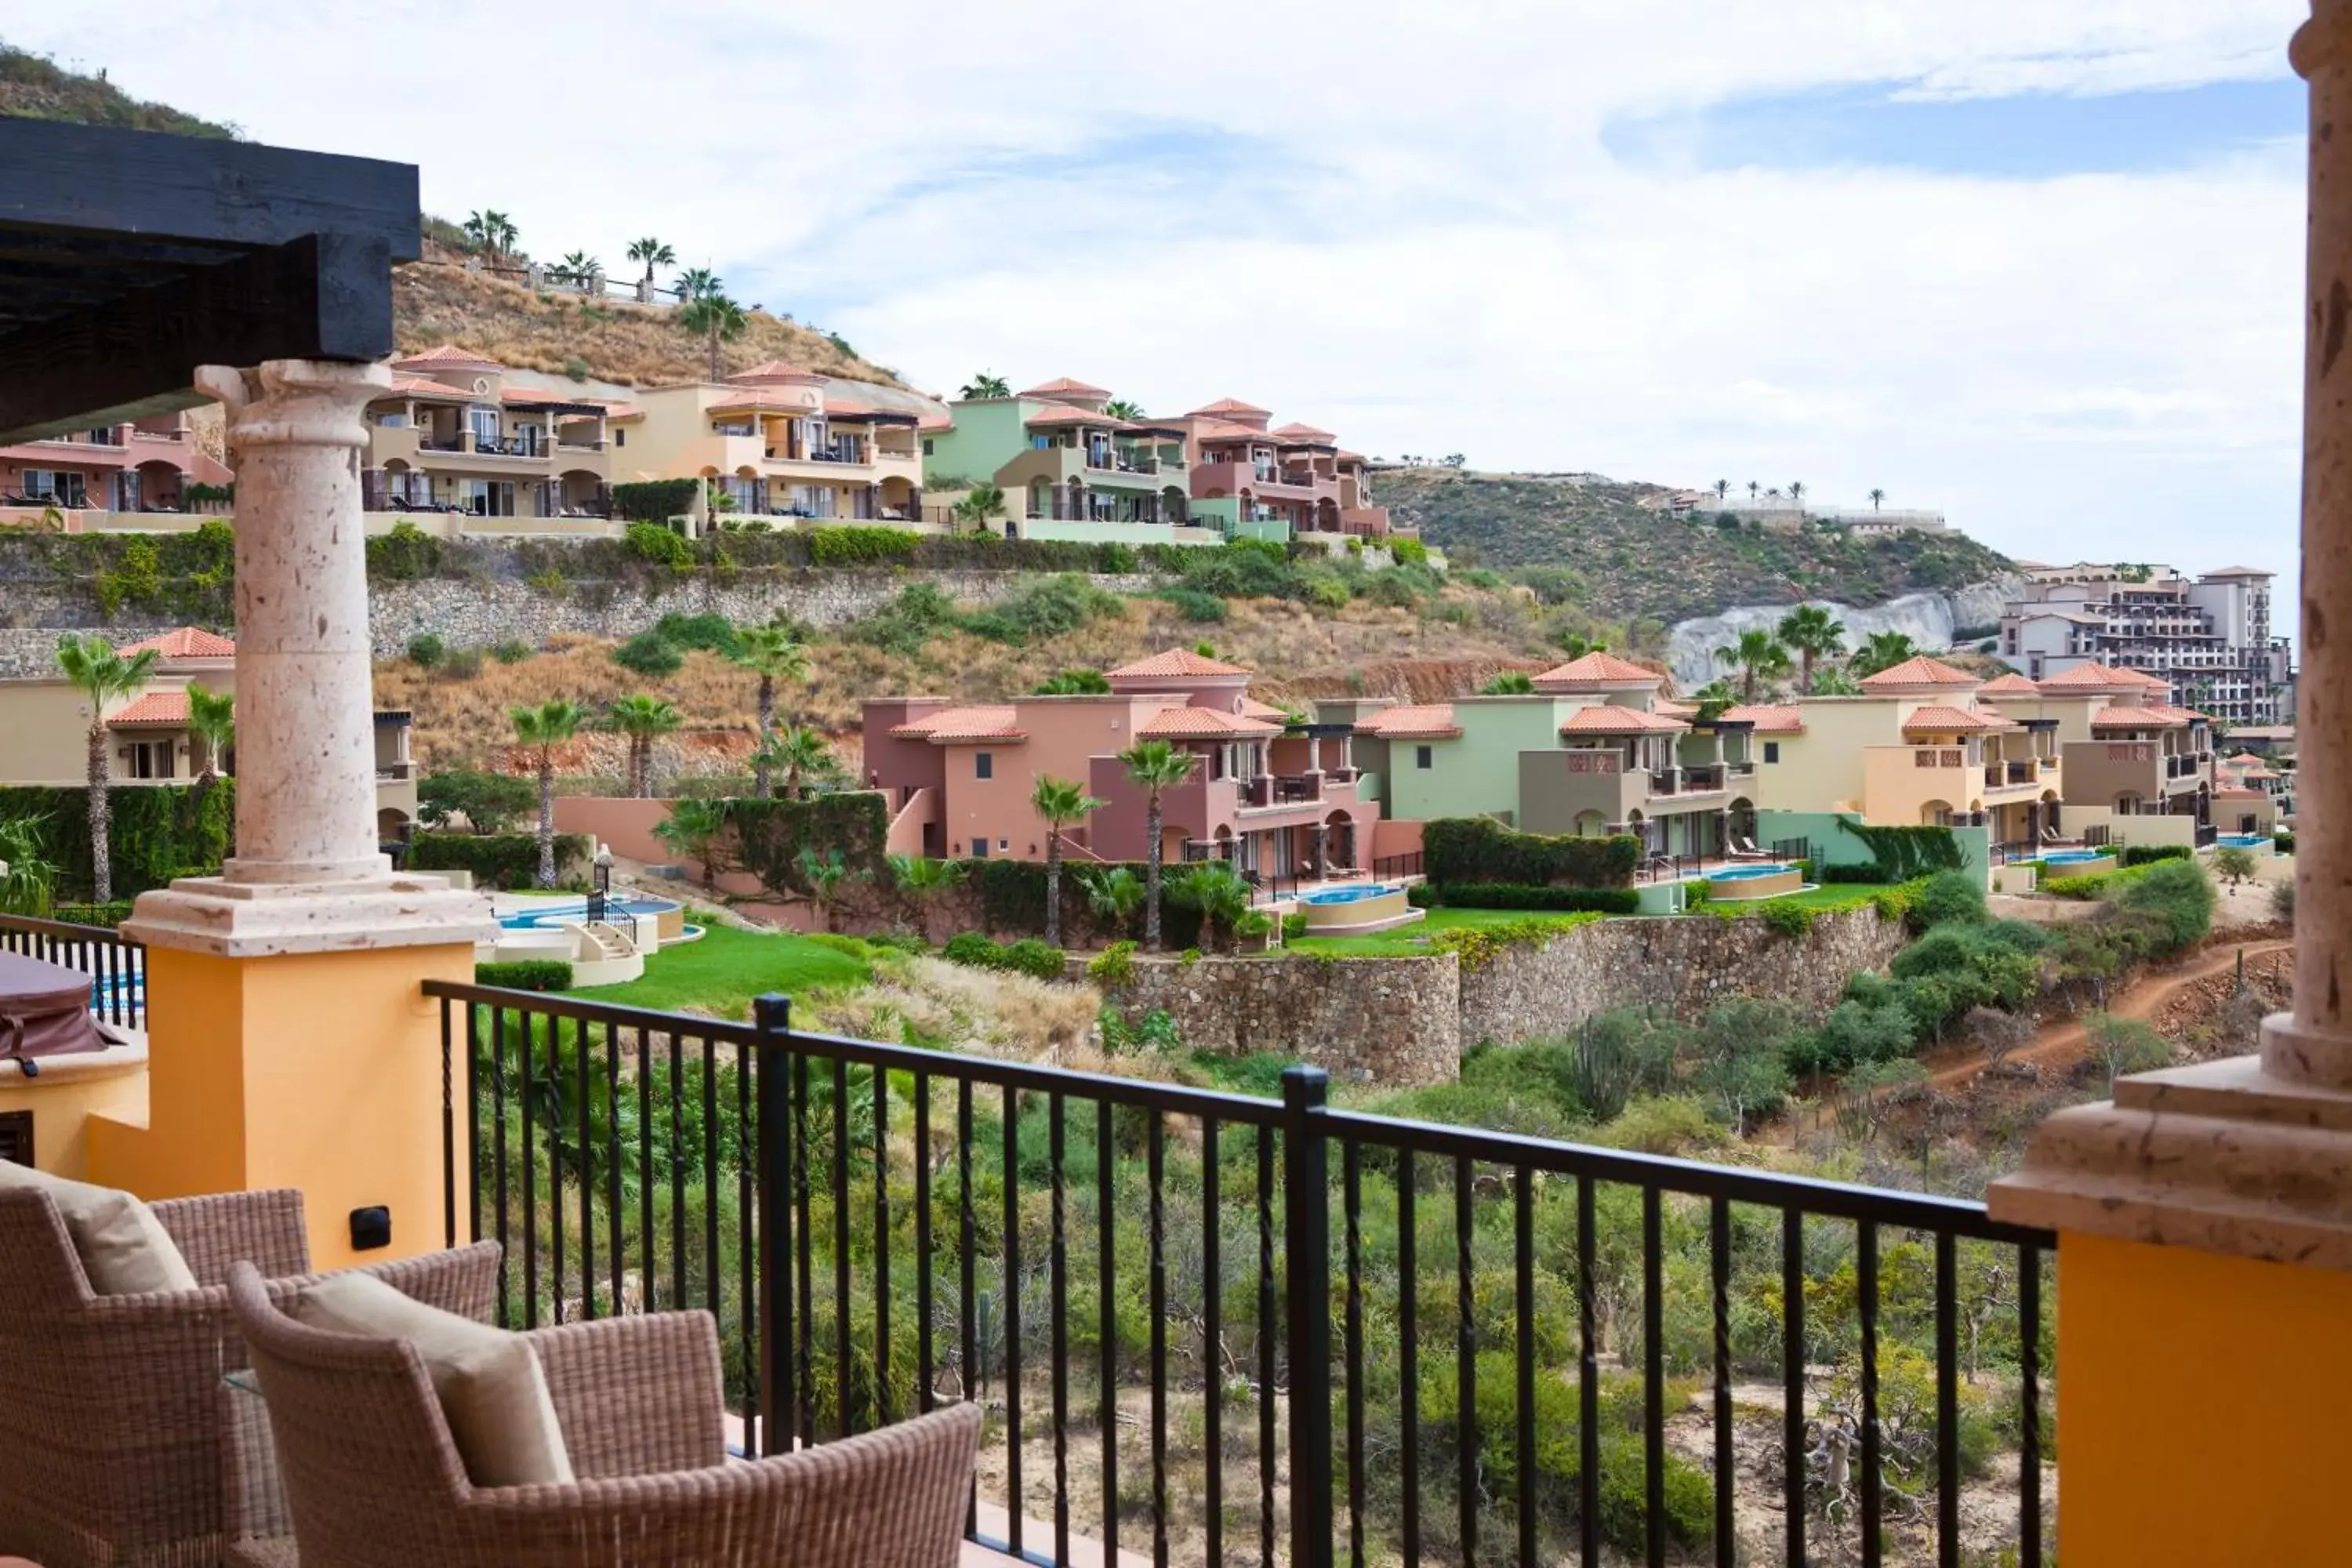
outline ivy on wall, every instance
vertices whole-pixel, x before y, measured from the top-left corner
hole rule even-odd
[[[1641,841],[1628,834],[1603,837],[1529,834],[1511,829],[1485,817],[1435,819],[1425,824],[1423,833],[1424,868],[1429,880],[1437,884],[1500,884],[1542,887],[1613,888],[1629,886],[1640,859]]]
[[[1961,869],[1966,863],[1958,839],[1949,828],[1939,826],[1874,826],[1860,824],[1842,816],[1838,820],[1842,828],[1863,839],[1872,851],[1879,882],[1904,883],[1942,870]]]
[[[191,788],[178,785],[118,784],[110,789],[109,857],[113,889],[121,899],[166,885],[175,878],[215,874],[229,847],[235,809],[235,782],[225,776],[207,793],[200,817],[190,809]],[[0,819],[36,818],[45,824],[45,851],[58,867],[60,889],[86,890],[93,885],[86,787],[79,786],[0,786]]]

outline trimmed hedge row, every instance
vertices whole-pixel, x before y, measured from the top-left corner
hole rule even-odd
[[[1630,886],[1641,852],[1640,839],[1629,835],[1598,837],[1520,833],[1484,817],[1436,819],[1426,824],[1423,830],[1424,868],[1429,879],[1442,886],[1491,884],[1541,887],[1621,888]]]
[[[572,966],[569,962],[554,960],[527,960],[476,963],[475,982],[477,985],[535,992],[554,992],[571,989],[573,977]]]
[[[616,483],[611,487],[611,500],[614,511],[625,521],[665,523],[672,517],[689,514],[696,489],[701,481],[692,478]]]
[[[2176,845],[2136,845],[2125,847],[2122,857],[2122,866],[2128,868],[2173,859],[2187,859],[2192,858],[2192,852],[2188,847]]]
[[[49,918],[63,923],[110,929],[116,927],[131,913],[132,900],[120,898],[102,904],[85,902],[60,902],[54,906]]]
[[[206,794],[200,821],[191,810],[192,786],[116,784],[110,790],[109,858],[113,893],[125,900],[183,877],[215,875],[228,850],[235,813],[235,782],[224,776]],[[45,850],[58,867],[58,887],[85,893],[94,886],[88,826],[88,790],[82,786],[0,786],[0,821],[32,817],[45,823]]]
[[[488,835],[426,831],[415,835],[406,864],[411,870],[462,870],[471,874],[478,888],[502,889],[527,887],[535,882],[538,867],[537,836],[527,833]],[[593,845],[587,835],[563,834],[556,836],[556,859],[560,877],[565,868],[583,862],[593,852]]]
[[[1468,909],[1587,911],[1621,915],[1632,915],[1638,909],[1639,894],[1632,888],[1591,888],[1491,883],[1449,883],[1437,887],[1434,901],[1438,906]]]
[[[1060,980],[1066,973],[1066,952],[1034,938],[1024,938],[1009,943],[998,943],[981,932],[966,931],[950,938],[942,950],[947,960],[970,966],[1024,973],[1045,980]]]

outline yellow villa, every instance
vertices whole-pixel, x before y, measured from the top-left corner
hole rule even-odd
[[[644,426],[630,446],[627,478],[705,478],[735,512],[777,519],[919,522],[922,514],[922,459],[917,440],[922,413],[885,401],[886,390],[843,383],[779,362],[769,362],[716,383],[694,383],[655,388],[639,395]]]

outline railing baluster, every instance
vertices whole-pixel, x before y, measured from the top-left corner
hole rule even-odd
[[[640,1024],[636,1031],[639,1156],[639,1224],[638,1247],[643,1256],[638,1291],[640,1310],[656,1310],[659,1297],[659,1258],[656,1204],[658,1186],[654,1162],[653,1123],[654,1119],[651,1029]]]
[[[667,1031],[669,1134],[667,1173],[670,1194],[671,1309],[683,1310],[688,1306],[686,1184],[686,1142],[682,1106],[685,1100],[683,1039],[676,1028]]]
[[[768,1389],[760,1381],[762,1312],[765,1298],[761,1292],[761,1258],[756,1223],[757,1206],[755,1173],[764,1155],[764,1130],[755,1112],[757,1047],[738,1045],[734,1053],[737,1126],[738,1287],[739,1333],[748,1391],[746,1415],[763,1428],[771,1406]]]
[[[1599,1568],[1601,1558],[1599,1525],[1600,1504],[1599,1386],[1596,1289],[1594,1280],[1596,1203],[1593,1179],[1588,1175],[1577,1176],[1577,1287],[1580,1325],[1580,1544],[1584,1568]],[[1792,1560],[1791,1568],[1796,1568],[1801,1560]]]
[[[918,1070],[913,1080],[914,1112],[915,1237],[917,1268],[918,1412],[926,1415],[935,1408],[937,1368],[935,1363],[931,1194],[930,1074]]]
[[[720,1163],[718,1138],[719,1128],[715,1040],[707,1033],[703,1036],[701,1068],[703,1204],[704,1226],[702,1268],[706,1306],[715,1322],[723,1324],[720,1272],[719,1193]]]
[[[596,1318],[593,1199],[596,1192],[595,1160],[591,1124],[592,1102],[587,1022],[581,1018],[574,1021],[575,1089],[577,1145],[580,1165],[577,1178],[580,1195],[579,1234],[581,1293],[584,1318],[593,1321]]]
[[[739,1072],[755,1072],[757,1122],[753,1136],[758,1166],[759,1247],[758,1452],[765,1457],[791,1452],[793,1406],[792,1295],[788,1287],[789,1141],[787,1135],[789,1082],[776,1056],[789,1037],[789,1000],[778,994],[761,995],[754,1004],[760,1042],[739,1058]]]
[[[1099,1406],[1101,1486],[1103,1500],[1103,1562],[1114,1564],[1118,1559],[1118,1510],[1117,1447],[1118,1357],[1115,1280],[1114,1104],[1108,1098],[1097,1100],[1096,1138],[1097,1190],[1097,1290],[1099,1305]]]
[[[1861,1397],[1860,1519],[1864,1568],[1877,1568],[1882,1560],[1880,1448],[1877,1400],[1878,1236],[1874,1221],[1859,1221],[1856,1260],[1856,1286],[1861,1342]]]
[[[1794,1565],[1806,1562],[1806,1468],[1808,1461],[1805,1442],[1806,1352],[1803,1256],[1804,1238],[1802,1212],[1793,1207],[1782,1211],[1783,1383],[1784,1521],[1786,1563]]]
[[[1534,1568],[1538,1556],[1535,1399],[1536,1395],[1534,1319],[1535,1315],[1533,1200],[1534,1172],[1523,1164],[1514,1171],[1515,1343],[1518,1361],[1516,1396],[1516,1447],[1518,1555],[1522,1568]]]
[[[499,1275],[498,1319],[500,1325],[510,1327],[514,1321],[510,1299],[511,1253],[503,1247],[509,1235],[506,1152],[507,1148],[504,1032],[506,1009],[493,1005],[489,1012],[491,1029],[491,1076],[493,1098],[493,1157],[498,1238],[502,1246]]]
[[[521,1200],[524,1250],[523,1277],[523,1328],[528,1331],[538,1327],[540,1286],[537,1248],[538,1228],[537,1205],[533,1054],[537,1030],[531,1014],[519,1010],[515,1018],[521,1036],[516,1051],[520,1072],[517,1099],[520,1126]]]
[[[1149,1275],[1150,1381],[1150,1435],[1154,1531],[1153,1556],[1157,1568],[1165,1568],[1169,1553],[1167,1457],[1166,1265],[1164,1237],[1164,1128],[1158,1114],[1151,1119],[1147,1140],[1147,1176],[1149,1186]]]
[[[439,1026],[441,1058],[441,1122],[444,1187],[444,1248],[452,1249],[457,1247],[457,1167],[451,1010],[456,1004],[445,997],[439,1005]]]
[[[1294,1065],[1283,1073],[1285,1123],[1284,1215],[1291,1489],[1293,1568],[1328,1568],[1333,1559],[1333,1484],[1330,1419],[1328,1169],[1323,1111],[1328,1082],[1321,1069]]]
[[[974,1402],[983,1397],[982,1351],[979,1344],[976,1318],[974,1189],[971,1159],[973,1142],[973,1080],[966,1076],[958,1080],[956,1146],[959,1175],[960,1331],[960,1385],[964,1401]],[[967,1511],[966,1536],[976,1536],[976,1479]]]
[[[1342,1145],[1346,1286],[1345,1353],[1347,1384],[1347,1463],[1349,1474],[1349,1554],[1352,1568],[1361,1568],[1365,1561],[1364,1485],[1363,1321],[1360,1152],[1359,1142],[1349,1139]]]
[[[1718,1568],[1736,1568],[1736,1537],[1733,1497],[1735,1482],[1731,1340],[1729,1303],[1731,1237],[1730,1210],[1728,1201],[1717,1196],[1710,1204],[1711,1303],[1713,1326],[1715,1546]]]
[[[2042,1568],[2040,1398],[2040,1249],[2033,1245],[2019,1247],[2019,1287],[2021,1385],[2021,1568]]]
[[[1959,1520],[1959,1463],[1958,1449],[1956,1238],[1948,1232],[1938,1232],[1936,1237],[1937,1440],[1938,1568],[1958,1568],[1960,1557]]]
[[[480,1109],[482,1102],[479,1082],[480,1053],[479,1027],[482,1009],[468,1002],[465,1006],[465,1075],[467,1086],[467,1103],[464,1120],[467,1152],[466,1162],[469,1242],[483,1240],[482,1222],[483,1215]]]
[[[1645,1519],[1646,1559],[1651,1568],[1663,1568],[1665,1561],[1664,1479],[1662,1193],[1654,1184],[1643,1187],[1643,1289]]]
[[[1276,1468],[1274,1388],[1276,1379],[1275,1281],[1275,1235],[1272,1213],[1274,1189],[1274,1135],[1272,1128],[1261,1125],[1257,1131],[1258,1298],[1255,1324],[1258,1347],[1259,1475],[1261,1563],[1272,1565],[1276,1560],[1274,1479]]]
[[[851,1206],[848,1162],[851,1145],[848,1064],[845,1058],[835,1058],[832,1085],[832,1179],[830,1195],[833,1228],[835,1430],[836,1436],[846,1437],[857,1430],[853,1418],[852,1392],[854,1360],[851,1277]]]
[[[1477,1347],[1473,1260],[1474,1231],[1472,1165],[1467,1156],[1457,1156],[1454,1164],[1454,1234],[1456,1260],[1456,1332],[1457,1424],[1457,1498],[1461,1560],[1466,1568],[1476,1562],[1479,1489],[1477,1484],[1479,1444],[1470,1436],[1477,1431],[1475,1354]]]
[[[1021,1304],[1020,1246],[1018,1210],[1018,1091],[1008,1083],[1003,1096],[1003,1279],[1000,1315],[1005,1331],[1004,1382],[1008,1450],[1007,1479],[1008,1545],[1014,1557],[1023,1553],[1024,1504],[1021,1478],[1024,1434],[1021,1413],[1022,1377],[1020,1353]]]
[[[890,1394],[890,1319],[891,1315],[889,1161],[888,1147],[889,1119],[887,1070],[877,1065],[872,1071],[875,1127],[875,1186],[874,1198],[876,1310],[876,1348],[875,1378],[877,1425],[888,1426],[896,1419]]]
[[[1420,1504],[1416,1198],[1413,1153],[1409,1149],[1398,1151],[1396,1184],[1399,1234],[1400,1415],[1401,1509],[1402,1553],[1404,1568],[1418,1568],[1421,1559]]]
[[[550,1184],[551,1248],[552,1258],[551,1321],[563,1322],[563,1307],[567,1260],[564,1183],[562,1095],[563,1076],[561,1059],[562,1020],[551,1016],[547,1019],[548,1054],[544,1093],[547,1098],[546,1134],[550,1152]],[[531,1047],[531,1033],[526,1017],[525,1054]]]
[[[625,1049],[619,1026],[608,1025],[605,1030],[604,1067],[607,1131],[610,1141],[605,1162],[607,1246],[610,1294],[614,1316],[625,1312],[625,1295],[627,1264],[624,1171],[625,1154],[623,1144],[621,1063]]]
[[[1212,1564],[1222,1562],[1224,1452],[1223,1418],[1225,1373],[1223,1341],[1223,1278],[1220,1122],[1213,1114],[1202,1118],[1203,1293],[1204,1440],[1207,1448],[1204,1503],[1206,1517],[1206,1561]]]
[[[793,1057],[793,1173],[794,1190],[798,1321],[797,1367],[802,1403],[798,1429],[801,1442],[812,1446],[819,1441],[814,1367],[815,1295],[814,1286],[814,1236],[809,1105],[811,1083],[808,1055],[796,1048]]]
[[[1051,1300],[1051,1393],[1054,1430],[1054,1499],[1055,1563],[1066,1564],[1070,1560],[1069,1539],[1068,1474],[1066,1437],[1068,1415],[1066,1299],[1066,1145],[1064,1097],[1057,1092],[1048,1098],[1050,1194],[1049,1276]]]

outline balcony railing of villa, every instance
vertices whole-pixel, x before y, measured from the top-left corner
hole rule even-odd
[[[1518,1560],[1733,1559],[1740,1509],[1769,1510],[1790,1563],[1852,1552],[1955,1562],[1992,1543],[2042,1562],[2045,1231],[1992,1222],[1979,1205],[1336,1109],[1320,1069],[1287,1068],[1280,1100],[795,1030],[784,998],[763,998],[751,1025],[430,981],[442,1013],[444,1240],[503,1242],[498,1316],[519,1328],[642,1310],[703,1309],[718,1320],[730,1399],[752,1454],[828,1442],[972,1397],[998,1410],[968,1535],[1035,1563],[1117,1562],[1119,1550],[1208,1561]],[[1969,1418],[2017,1435],[2013,1496],[1963,1497],[1963,1389]],[[1737,1383],[1777,1384],[1780,1410],[1741,1418]],[[1899,1408],[1882,1380],[1901,1357],[1926,1367]],[[1603,1503],[1604,1488],[1637,1488],[1633,1510]]]
[[[1968,758],[1964,748],[1951,748],[1920,747],[1914,750],[1914,761],[1916,767],[1926,769],[1962,768],[1968,764]]]
[[[397,782],[414,777],[414,763],[409,762],[379,763],[375,766],[375,776],[378,782]]]
[[[1719,790],[1725,787],[1727,775],[1725,771],[1727,764],[1706,764],[1681,769],[1683,788],[1685,793],[1700,793]]]
[[[126,1028],[142,1028],[144,1024],[146,948],[120,935],[116,930],[0,913],[0,951],[80,971],[91,976],[91,1012],[101,1021]]]
[[[446,437],[437,437],[420,430],[417,442],[417,450],[430,452],[462,452],[467,450],[467,437],[463,432]]]
[[[1649,793],[1654,796],[1671,796],[1680,793],[1684,779],[1679,769],[1653,770],[1650,773]]]
[[[1276,775],[1274,780],[1274,796],[1276,804],[1317,803],[1323,798],[1322,785],[1325,776],[1318,773],[1297,775]]]
[[[608,443],[604,438],[579,439],[567,439],[560,437],[554,442],[554,448],[559,451],[581,451],[602,452],[607,449]]]

